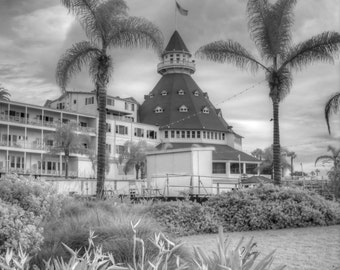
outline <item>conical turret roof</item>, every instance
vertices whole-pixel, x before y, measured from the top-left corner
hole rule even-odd
[[[142,123],[157,125],[162,129],[180,129],[203,130],[210,130],[214,131],[231,132],[230,128],[223,118],[208,99],[207,94],[202,91],[190,75],[178,73],[168,74],[163,76],[148,96],[145,96],[145,100],[140,109],[140,119]],[[188,112],[180,112],[179,108],[184,105],[187,108]],[[164,112],[158,113],[154,112],[157,107],[161,108]],[[208,113],[203,113],[203,109],[208,109]],[[183,93],[179,94],[180,90]]]
[[[164,52],[165,53],[175,51],[184,51],[190,53],[181,37],[178,32],[177,30],[176,30],[171,37],[168,44],[165,49]]]

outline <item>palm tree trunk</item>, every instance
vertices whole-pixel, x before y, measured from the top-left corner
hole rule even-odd
[[[293,179],[294,167],[293,160],[294,158],[292,154],[291,159],[291,179]]]
[[[65,165],[65,179],[68,179],[68,169],[69,165],[68,167],[69,163],[69,153],[68,155],[67,151],[65,151],[65,157],[64,155]]]
[[[99,199],[103,198],[104,191],[105,177],[106,152],[106,88],[108,80],[109,63],[110,59],[104,52],[99,59],[100,64],[98,70],[97,80],[96,84],[98,109],[99,117],[98,127],[97,158],[97,176],[96,197]]]
[[[274,97],[272,98],[273,104],[273,126],[274,124],[273,131],[273,168],[274,180],[274,184],[279,185],[281,184],[281,155],[280,142],[279,121],[279,101],[278,97]]]

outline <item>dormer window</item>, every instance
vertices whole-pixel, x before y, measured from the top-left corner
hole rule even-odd
[[[193,92],[194,96],[199,96],[199,94],[198,90],[196,90]]]
[[[179,112],[188,112],[188,108],[184,105],[183,105],[179,107]]]
[[[184,95],[184,90],[180,89],[178,92],[178,95]]]
[[[165,96],[169,93],[165,90],[163,90],[161,93],[162,96]]]
[[[149,93],[149,98],[153,98],[154,96],[155,95],[151,93],[150,95]]]
[[[202,112],[205,114],[209,114],[209,108],[207,107],[203,107]]]
[[[162,113],[164,111],[163,108],[162,108],[159,106],[157,106],[154,110],[155,113]]]

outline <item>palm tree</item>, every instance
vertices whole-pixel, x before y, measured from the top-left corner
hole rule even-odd
[[[3,88],[5,87],[0,86],[0,100],[9,101],[10,99],[9,97],[11,96],[7,89]]]
[[[326,104],[325,109],[325,117],[329,133],[330,135],[331,133],[329,121],[329,118],[331,113],[335,113],[339,111],[340,105],[340,92],[337,92],[330,98]]]
[[[72,13],[76,16],[83,28],[89,40],[76,43],[62,56],[58,63],[56,74],[57,81],[62,90],[65,91],[67,85],[73,75],[81,70],[84,64],[89,64],[89,72],[94,82],[95,86],[98,107],[99,119],[98,127],[97,156],[98,161],[97,172],[97,185],[96,192],[97,198],[102,198],[103,194],[105,177],[106,115],[106,101],[107,87],[113,67],[112,57],[108,54],[108,50],[115,47],[152,47],[160,54],[162,47],[162,36],[159,30],[150,22],[144,19],[134,17],[130,17],[126,14],[128,8],[124,0],[61,0],[62,4]]]
[[[273,167],[274,163],[273,156],[273,148],[272,146],[270,147],[265,148],[267,149],[262,150],[262,154],[261,159],[262,161],[260,165],[259,166],[259,170],[260,172],[266,174],[271,174],[269,175],[273,176]],[[286,151],[288,151],[284,148],[282,148],[280,157],[281,171],[282,175],[284,171],[290,168],[290,166],[287,161],[285,157],[286,155]]]
[[[62,124],[56,128],[56,132],[46,134],[44,139],[46,144],[48,144],[49,148],[49,154],[55,155],[58,154],[63,154],[65,163],[65,177],[67,180],[69,169],[68,171],[70,157],[72,153],[87,154],[87,150],[86,145],[89,145],[90,141],[90,137],[85,135],[81,135],[75,132],[77,128],[76,123],[69,123],[67,124]]]
[[[252,155],[256,158],[260,160],[262,160],[263,154],[264,156],[264,151],[261,149],[258,148],[256,149],[255,150],[251,152],[251,156]]]
[[[127,141],[124,145],[124,152],[119,156],[122,156],[125,161],[125,163],[123,169],[124,173],[126,174],[133,168],[135,168],[136,174],[136,179],[139,179],[139,173],[140,171],[141,180],[145,174],[146,164],[146,153],[154,150],[154,147],[153,147],[149,145],[144,141],[140,141],[137,143],[131,141]]]
[[[315,161],[315,166],[320,161],[324,162],[322,163],[327,163],[332,162],[334,167],[333,168],[335,171],[340,170],[340,148],[336,148],[330,145],[329,145],[327,151],[332,153],[329,155],[324,155],[317,157],[317,159]]]
[[[289,93],[292,83],[292,69],[300,70],[309,64],[319,61],[328,62],[333,62],[333,58],[340,48],[340,34],[336,32],[324,32],[296,45],[291,45],[291,38],[293,22],[293,8],[297,1],[295,0],[277,0],[276,3],[271,3],[267,0],[248,0],[247,7],[248,19],[249,17],[248,26],[250,35],[261,55],[262,63],[258,60],[239,43],[231,40],[213,42],[201,47],[195,54],[199,57],[214,61],[232,63],[237,67],[255,72],[259,69],[264,70],[269,88],[269,95],[272,101],[273,107],[273,133],[274,165],[274,180],[276,184],[280,184],[281,178],[280,167],[280,152],[279,111],[279,104]]]
[[[296,152],[289,152],[288,151],[287,156],[290,157],[291,161],[291,176],[293,180],[294,166],[294,159],[298,156],[294,153]]]

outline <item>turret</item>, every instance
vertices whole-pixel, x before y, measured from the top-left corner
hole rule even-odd
[[[162,56],[163,61],[157,65],[157,70],[159,74],[164,75],[174,73],[182,73],[190,75],[195,72],[195,64],[194,60],[191,60],[191,55],[181,37],[176,30],[171,37],[168,44],[163,53]]]

